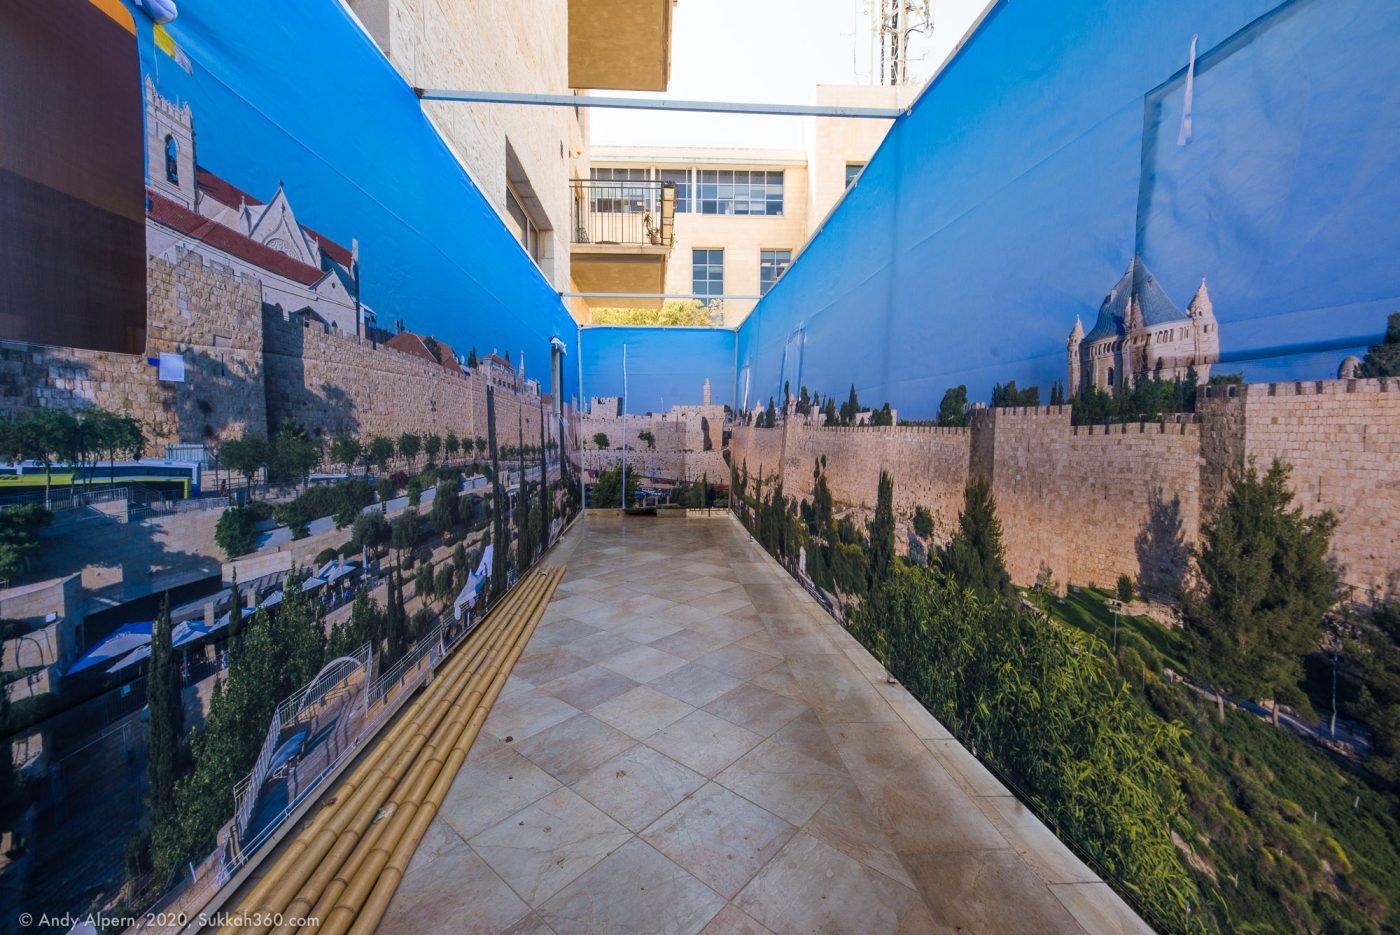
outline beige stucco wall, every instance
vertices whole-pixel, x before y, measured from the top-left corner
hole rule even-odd
[[[892,125],[892,120],[870,120],[843,118],[811,118],[804,123],[804,141],[808,164],[808,214],[812,230],[819,225],[844,192],[846,163],[867,163]],[[911,86],[896,87],[873,85],[817,85],[814,95],[814,103],[826,105],[878,107],[900,107],[909,104],[917,90]]]
[[[345,0],[403,77],[413,86],[546,93],[568,93],[567,0],[514,0],[508,4],[488,0]],[[542,269],[557,289],[569,291],[570,179],[588,174],[586,110],[566,108],[427,102],[423,106],[465,168],[502,217],[506,219],[507,145],[513,150],[539,203],[526,205],[549,222]]]

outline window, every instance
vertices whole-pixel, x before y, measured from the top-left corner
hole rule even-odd
[[[698,199],[701,214],[779,216],[783,215],[784,171],[714,170],[699,170]]]
[[[690,211],[690,171],[685,169],[675,170],[663,169],[658,171],[658,178],[662,183],[669,182],[674,184],[676,189],[675,212],[680,213]]]
[[[513,233],[531,257],[538,263],[543,257],[543,241],[539,229],[522,204],[513,187],[508,186],[506,200],[508,213],[512,222],[510,226]]]
[[[845,186],[848,190],[865,167],[865,163],[848,163],[845,164]]]
[[[165,173],[168,181],[175,184],[179,184],[178,156],[178,144],[172,136],[168,134],[165,139]]]
[[[765,295],[784,273],[791,263],[793,253],[789,248],[780,250],[760,250],[760,294]]]
[[[693,249],[692,254],[692,292],[701,298],[704,305],[709,307],[722,298],[724,292],[723,269],[723,249]]]
[[[596,182],[611,182],[616,184],[591,185],[592,211],[596,213],[644,213],[650,210],[653,188],[650,184],[649,168],[590,168],[590,178]]]

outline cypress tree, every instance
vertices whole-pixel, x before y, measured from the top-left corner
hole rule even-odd
[[[1193,642],[1193,671],[1228,693],[1274,700],[1273,715],[1276,723],[1279,700],[1311,710],[1299,687],[1303,657],[1315,649],[1321,635],[1323,617],[1335,601],[1336,574],[1327,561],[1331,534],[1337,522],[1330,511],[1307,517],[1294,505],[1286,465],[1276,460],[1261,478],[1252,463],[1232,475],[1230,492],[1217,516],[1205,526],[1197,559],[1204,591],[1186,602],[1185,621]]]
[[[958,521],[958,527],[942,556],[943,567],[963,586],[989,598],[1007,595],[1013,590],[1005,567],[1001,525],[998,517],[989,479],[982,474],[974,474],[966,483],[963,508]]]
[[[868,574],[870,591],[872,595],[891,573],[895,556],[895,524],[893,512],[893,480],[889,473],[882,470],[879,477],[876,509],[869,528],[870,537]]]
[[[161,821],[169,814],[173,805],[175,785],[178,772],[179,747],[184,730],[184,718],[181,700],[181,678],[173,643],[168,591],[153,626],[149,669],[146,685],[149,726],[147,745],[148,759],[148,796],[152,821]]]

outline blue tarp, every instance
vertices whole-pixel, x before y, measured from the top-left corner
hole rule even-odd
[[[903,417],[930,418],[947,386],[966,383],[973,399],[987,399],[995,382],[1049,385],[1066,377],[1066,339],[1077,314],[1092,328],[1094,313],[1135,254],[1142,257],[1176,305],[1185,307],[1203,277],[1208,282],[1220,328],[1222,371],[1242,371],[1248,381],[1332,378],[1342,357],[1380,338],[1387,313],[1400,307],[1400,148],[1400,4],[1349,0],[1148,0],[1129,4],[1095,0],[1001,3],[911,110],[897,122],[844,201],[738,332],[739,401],[750,406],[780,394],[784,380],[843,397],[853,382],[865,404],[893,403]],[[1186,74],[1196,38],[1191,134],[1180,145]]]
[[[732,405],[736,334],[732,330],[712,328],[674,328],[603,326],[583,328],[580,333],[580,350],[584,374],[584,392],[590,397],[621,397],[623,393],[623,345],[627,347],[627,370],[628,410],[633,414],[668,411],[674,405],[700,405],[706,378],[710,381],[713,405]]]

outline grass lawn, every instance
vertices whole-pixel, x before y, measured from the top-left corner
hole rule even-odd
[[[1067,593],[1063,598],[1050,597],[1048,610],[1052,619],[1096,636],[1109,645],[1113,646],[1114,616],[1104,602],[1114,595],[1106,590],[1071,585]],[[1188,671],[1184,662],[1185,650],[1180,632],[1170,630],[1151,618],[1119,615],[1118,624],[1118,644],[1131,646],[1146,658],[1159,657],[1163,664],[1180,673]]]

